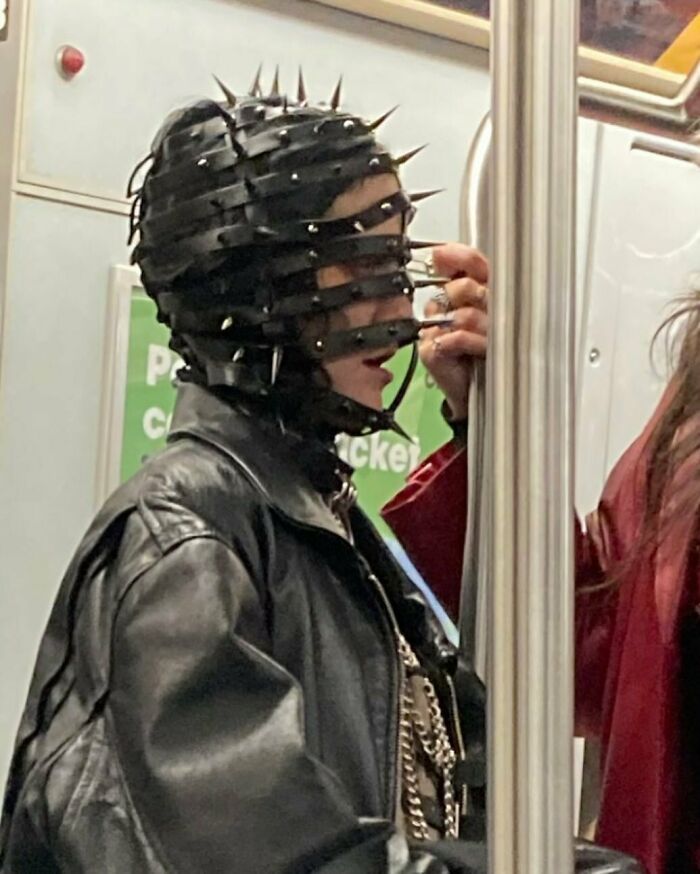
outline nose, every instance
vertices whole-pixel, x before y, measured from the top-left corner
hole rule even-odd
[[[392,297],[379,300],[378,313],[378,321],[386,321],[408,319],[413,317],[413,311],[411,299],[405,295],[397,295]]]

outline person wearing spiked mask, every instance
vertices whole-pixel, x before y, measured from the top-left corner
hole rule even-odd
[[[350,468],[334,453],[334,436],[400,428],[393,417],[414,367],[387,408],[381,398],[392,377],[384,366],[400,347],[415,343],[421,325],[413,319],[408,226],[416,201],[399,185],[397,161],[376,141],[374,125],[341,109],[339,87],[328,105],[312,105],[301,81],[296,101],[281,96],[276,78],[271,93],[262,97],[257,80],[246,97],[199,101],[170,115],[156,137],[134,208],[135,262],[184,363],[168,447],[107,501],[80,547],[61,587],[41,648],[10,771],[0,837],[3,874],[38,871],[162,872],[397,872],[483,870],[483,846],[461,844],[456,862],[439,861],[439,848],[479,821],[478,791],[471,795],[463,774],[469,739],[484,724],[478,702],[461,706],[466,723],[460,727],[455,694],[457,658],[428,609],[354,502]]]
[[[335,434],[400,429],[393,417],[411,373],[386,409],[381,396],[391,378],[383,365],[400,347],[414,343],[423,324],[412,318],[408,228],[415,200],[400,188],[395,159],[376,141],[374,125],[341,109],[338,89],[327,106],[308,102],[302,80],[294,102],[273,89],[262,97],[257,77],[250,94],[240,100],[224,87],[225,103],[203,100],[170,115],[155,140],[134,210],[135,262],[184,363],[168,447],[109,499],[90,528],[65,576],[41,647],[11,766],[0,834],[0,869],[6,874],[59,871],[317,874],[473,874],[485,871],[485,845],[464,840],[483,831],[483,697],[428,608],[355,503],[350,469],[333,451]]]

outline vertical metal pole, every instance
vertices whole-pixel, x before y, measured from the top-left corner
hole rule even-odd
[[[474,360],[472,364],[468,409],[467,480],[467,516],[459,617],[460,649],[462,656],[473,666],[480,677],[485,680],[486,622],[484,592],[487,575],[486,500],[489,472],[485,464],[486,369],[484,361]],[[492,251],[489,238],[491,141],[491,125],[489,112],[480,123],[469,152],[463,185],[460,213],[460,239],[482,251],[490,258]]]
[[[569,874],[573,871],[572,694],[573,325],[575,193],[577,0],[494,0],[492,59],[493,115],[493,328],[488,378],[490,426],[487,442],[493,483],[490,498],[489,731],[489,841],[491,874]]]

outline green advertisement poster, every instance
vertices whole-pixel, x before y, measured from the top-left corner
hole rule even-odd
[[[133,286],[130,299],[127,368],[120,469],[121,481],[130,477],[148,457],[165,445],[175,398],[173,383],[174,374],[181,365],[179,357],[168,348],[168,330],[155,319],[155,305],[139,286]],[[379,518],[379,510],[403,485],[407,477],[420,461],[449,438],[449,432],[439,413],[441,394],[430,383],[426,371],[420,366],[400,409],[399,422],[413,439],[411,443],[395,434],[384,432],[357,438],[339,437],[339,454],[356,469],[355,481],[361,504],[386,538],[390,540],[390,534]],[[396,379],[386,392],[387,402],[396,390],[406,369],[410,350],[402,350],[392,363]]]
[[[178,356],[168,348],[169,330],[156,320],[155,304],[140,287],[133,287],[130,301],[127,366],[120,468],[122,482],[134,474],[147,458],[165,445],[175,398],[173,379],[182,362]]]

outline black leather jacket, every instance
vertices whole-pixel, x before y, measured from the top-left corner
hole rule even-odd
[[[427,607],[360,511],[352,512],[354,548],[280,433],[233,409],[204,389],[189,385],[181,387],[169,446],[108,501],[85,537],[65,577],[42,642],[10,772],[0,838],[3,874],[97,873],[102,874],[220,874],[438,874],[485,871],[484,847],[461,842],[410,848],[393,827],[397,790],[398,666],[394,623],[398,624],[432,674],[443,701],[454,743],[461,745],[454,713],[461,710],[473,777],[483,759],[483,700],[457,668],[457,659]],[[455,685],[464,699],[455,707]]]
[[[452,714],[446,668],[455,669],[455,655],[429,611],[359,510],[351,513],[356,549],[278,432],[235,410],[201,387],[181,386],[169,446],[108,501],[84,539],[64,579],[41,647],[12,765],[2,825],[3,872],[187,872],[269,874],[297,871],[416,871],[402,839],[391,840],[397,789],[398,664],[392,624],[394,620],[433,670]]]

